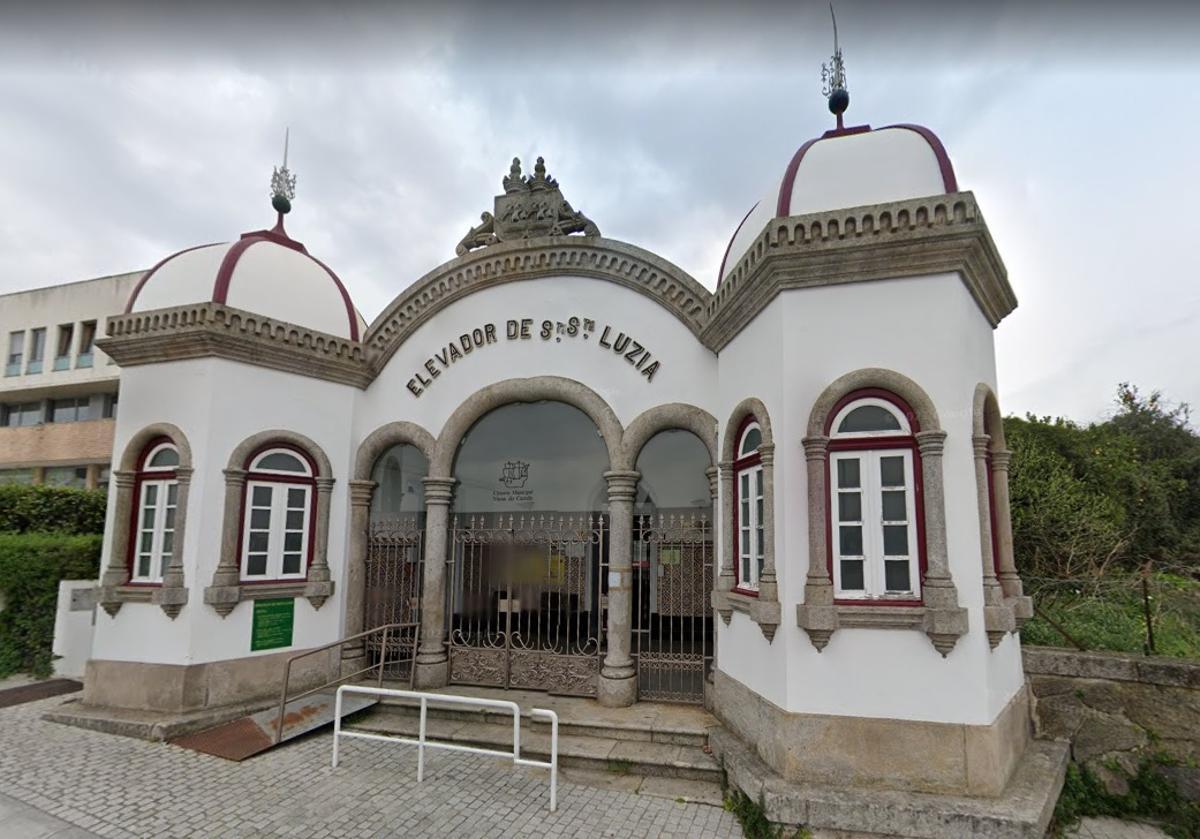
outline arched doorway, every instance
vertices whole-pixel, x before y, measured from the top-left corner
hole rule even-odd
[[[423,578],[425,507],[423,479],[428,475],[428,459],[415,445],[402,443],[388,447],[372,465],[371,479],[375,484],[371,499],[364,573],[363,626],[368,629],[391,624],[416,624],[420,621]],[[398,631],[389,634],[387,661],[395,663],[389,669],[389,678],[406,679],[415,654],[416,631]],[[372,662],[379,660],[382,635],[368,637],[366,650]]]
[[[711,460],[707,446],[691,432],[681,430],[664,430],[653,436],[639,452],[636,468],[641,475],[635,509],[633,557],[633,649],[637,662],[640,699],[702,703],[706,673],[711,664],[713,630],[710,597],[714,576],[711,493],[706,472]]]
[[[574,695],[594,695],[604,643],[607,551],[606,486],[603,475],[610,463],[605,442],[593,421],[579,409],[557,401],[502,405],[480,418],[461,440],[453,467],[457,483],[452,523],[449,598],[449,657],[451,682],[541,690]]]

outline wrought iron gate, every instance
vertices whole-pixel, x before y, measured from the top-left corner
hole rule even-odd
[[[450,679],[455,683],[542,690],[561,694],[595,696],[604,642],[606,614],[607,522],[600,514],[572,515],[478,515],[454,519],[448,607]]]
[[[373,521],[369,524],[365,576],[364,630],[390,624],[419,625],[423,570],[423,515],[398,519],[385,519]],[[387,634],[386,678],[407,679],[415,656],[416,629]],[[372,663],[380,660],[383,634],[366,637],[366,649]]]
[[[702,703],[705,680],[712,661],[712,615],[710,595],[713,585],[713,545],[711,524],[706,515],[685,513],[636,517],[634,524],[634,650],[638,666],[639,699]]]

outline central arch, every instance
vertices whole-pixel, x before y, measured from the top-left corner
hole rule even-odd
[[[578,407],[555,400],[508,402],[481,415],[464,434],[454,452],[453,475],[456,487],[449,559],[449,678],[450,682],[581,695],[595,695],[606,631],[604,602],[609,549],[606,478],[610,454],[596,421]]]

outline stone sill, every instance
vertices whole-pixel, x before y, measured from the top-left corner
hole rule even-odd
[[[712,592],[712,601],[714,607],[728,626],[732,612],[737,611],[746,615],[758,625],[769,642],[773,640],[774,635],[780,623],[781,609],[779,602],[766,596],[761,591],[756,595],[747,594],[733,590],[723,591]]]
[[[109,588],[102,586],[99,590],[98,602],[110,616],[115,617],[121,606],[127,603],[151,604],[160,606],[168,617],[175,619],[188,600],[188,589],[183,587],[167,586],[161,583],[152,584],[125,584]]]
[[[926,611],[924,606],[869,604],[865,603],[860,605],[838,604],[834,606],[838,617],[838,627],[843,628],[882,628],[919,629],[924,627]]]
[[[333,593],[334,585],[332,581],[319,581],[298,579],[273,582],[241,584],[228,586],[211,586],[205,590],[205,602],[212,606],[222,617],[226,617],[238,603],[249,600],[305,597],[315,609],[319,609]]]

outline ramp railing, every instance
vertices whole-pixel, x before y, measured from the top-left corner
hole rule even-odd
[[[313,648],[289,657],[285,664],[276,723],[275,745],[282,741],[286,703],[326,690],[334,686],[375,672],[377,688],[382,686],[391,647],[395,646],[409,651],[409,687],[413,688],[415,676],[415,656],[420,638],[420,622],[404,622],[384,625],[346,637],[320,647]],[[364,651],[368,651],[373,647],[365,641],[375,636],[381,636],[377,662],[370,662],[370,655],[366,652],[367,666],[290,696],[288,690],[293,664],[298,661],[356,641],[364,641]],[[339,692],[337,702],[335,723],[340,724],[341,696]],[[393,663],[401,659],[393,658]]]
[[[553,710],[530,708],[530,716],[549,719],[551,726],[549,763],[522,758],[520,751],[520,731],[521,709],[515,702],[491,699],[364,686],[343,685],[337,689],[334,722],[332,767],[337,768],[339,761],[339,739],[345,737],[418,746],[417,783],[423,782],[425,753],[426,748],[512,758],[514,766],[529,766],[550,769],[549,810],[554,813],[557,808],[558,718]],[[431,742],[427,740],[427,714],[429,701],[441,704],[497,709],[511,712],[513,721],[513,746],[510,752],[451,743]],[[418,739],[390,736],[358,731],[342,731],[341,712],[343,696],[349,693],[394,698],[419,700],[420,704]]]

